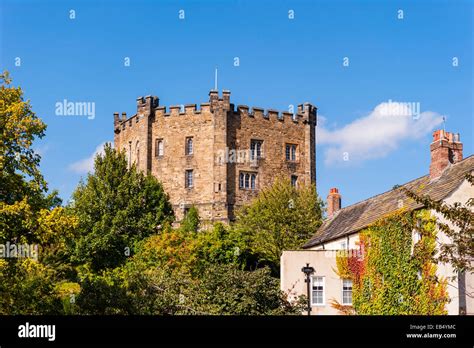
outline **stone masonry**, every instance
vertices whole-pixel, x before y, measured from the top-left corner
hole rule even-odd
[[[262,108],[230,104],[230,92],[224,90],[220,99],[217,90],[211,90],[208,103],[202,103],[198,110],[195,104],[168,107],[160,106],[158,98],[153,96],[137,98],[137,113],[129,118],[124,112],[120,118],[118,113],[114,113],[115,149],[125,152],[129,166],[134,162],[139,170],[153,175],[161,181],[173,205],[177,220],[181,220],[189,207],[195,206],[203,220],[228,222],[234,220],[237,208],[254,198],[261,188],[272,183],[277,176],[287,177],[296,185],[316,183],[315,147],[316,107],[307,103],[298,106],[296,114],[269,109],[265,112]]]

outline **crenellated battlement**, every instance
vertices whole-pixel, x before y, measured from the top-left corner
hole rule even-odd
[[[240,114],[242,117],[246,117],[261,118],[271,120],[277,120],[281,122],[290,122],[297,123],[301,122],[306,123],[312,120],[316,123],[316,114],[317,108],[313,105],[309,103],[305,103],[298,106],[297,113],[294,114],[288,111],[280,111],[273,109],[266,109],[259,107],[254,107],[250,108],[246,105],[238,105],[236,112]]]
[[[310,103],[306,103],[298,105],[295,114],[288,111],[280,111],[273,109],[266,109],[255,106],[250,108],[246,105],[237,105],[237,107],[232,103],[230,103],[230,91],[224,90],[220,98],[217,90],[211,90],[209,93],[209,102],[201,103],[198,108],[196,104],[172,105],[168,107],[159,105],[159,97],[149,95],[145,97],[141,96],[137,98],[137,113],[128,118],[123,111],[121,119],[118,112],[114,112],[114,127],[116,133],[131,127],[143,119],[150,117],[152,118],[152,122],[161,117],[198,116],[207,113],[220,114],[218,110],[228,111],[229,118],[237,114],[243,117],[266,119],[272,121],[277,121],[290,124],[297,123],[301,123],[305,124],[310,123],[316,125],[316,114],[317,108]]]

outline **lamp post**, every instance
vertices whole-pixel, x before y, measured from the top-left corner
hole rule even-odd
[[[310,276],[314,273],[315,269],[314,268],[309,266],[309,262],[305,264],[307,265],[300,270],[305,274],[306,278],[305,281],[307,285],[307,315],[309,316],[311,311],[310,284]]]

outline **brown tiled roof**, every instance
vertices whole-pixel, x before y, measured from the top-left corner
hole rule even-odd
[[[332,218],[326,219],[316,233],[303,247],[305,249],[354,233],[368,226],[377,220],[382,216],[394,212],[402,207],[408,210],[414,210],[422,207],[422,205],[409,198],[400,189],[393,189],[391,190],[347,207],[343,208],[335,213]],[[424,176],[407,183],[401,186],[416,192],[421,195],[427,195],[434,200],[439,201],[447,197],[461,184],[465,177],[466,173],[470,172],[474,170],[474,154],[447,168],[439,178],[431,181],[429,175]]]

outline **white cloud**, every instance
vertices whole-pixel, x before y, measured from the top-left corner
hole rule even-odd
[[[85,174],[93,171],[94,163],[95,158],[97,154],[103,154],[104,152],[104,147],[107,142],[103,142],[103,143],[96,147],[95,151],[88,157],[75,162],[69,165],[68,169],[78,174]]]
[[[326,164],[348,161],[353,163],[387,156],[391,152],[397,149],[402,142],[419,139],[432,132],[435,127],[442,123],[442,116],[432,111],[419,112],[419,103],[405,103],[389,101],[379,104],[367,115],[357,119],[341,128],[331,129],[326,128],[327,119],[323,118],[323,123],[317,127],[317,144],[326,147],[324,154]]]

